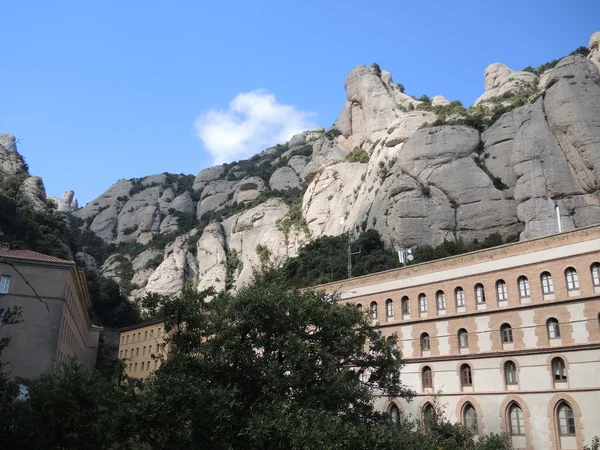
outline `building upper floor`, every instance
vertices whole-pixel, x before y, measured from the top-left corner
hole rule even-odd
[[[134,325],[120,329],[119,346],[119,358],[124,361],[126,373],[129,375],[140,378],[146,378],[155,370],[159,367],[168,354],[168,344],[165,339],[164,325],[161,320],[156,320]]]

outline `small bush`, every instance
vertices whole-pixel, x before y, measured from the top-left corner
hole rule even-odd
[[[363,149],[359,147],[356,147],[346,156],[345,161],[352,162],[364,163],[368,163],[368,162],[370,158],[369,154]]]

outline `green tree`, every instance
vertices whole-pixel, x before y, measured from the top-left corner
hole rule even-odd
[[[279,449],[302,448],[353,448],[339,444],[361,434],[369,423],[375,423],[380,417],[372,408],[374,391],[385,395],[411,397],[412,393],[400,380],[401,356],[396,346],[396,336],[385,338],[369,325],[361,311],[350,305],[341,306],[328,294],[292,289],[279,272],[270,271],[256,276],[252,284],[234,293],[222,293],[207,304],[204,296],[187,289],[179,298],[166,300],[156,297],[145,307],[162,310],[165,318],[165,329],[170,331],[170,355],[142,394],[140,413],[141,439],[157,448],[262,448]],[[360,370],[369,376],[363,382],[357,377]]]
[[[72,360],[63,365],[54,373],[43,374],[37,379],[26,382],[28,389],[28,399],[12,402],[13,409],[8,413],[2,411],[0,417],[13,425],[0,436],[0,448],[19,448],[33,450],[90,449],[127,449],[132,448],[135,424],[132,420],[135,401],[134,389],[126,383],[121,388],[118,384],[118,376],[109,381],[101,377],[90,369]]]

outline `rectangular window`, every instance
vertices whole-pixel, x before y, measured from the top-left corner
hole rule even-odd
[[[158,361],[159,360],[155,360],[154,363],[154,369],[157,369]]]
[[[144,346],[143,349],[142,355],[145,356],[146,354],[146,346]]]
[[[141,371],[144,371],[145,364],[143,361],[141,364]]]
[[[145,335],[144,339],[147,340],[148,338],[148,331],[145,331]]]
[[[420,312],[424,313],[427,312],[427,300],[426,296],[423,295],[419,297],[419,304]]]
[[[9,275],[3,275],[1,276],[0,277],[0,294],[8,294],[9,290],[11,276]]]
[[[137,361],[134,365],[134,372],[137,372],[137,368],[138,364]]]
[[[148,354],[151,355],[152,353],[152,346],[150,345],[148,349]]]
[[[136,348],[136,356],[139,356],[139,348],[140,347]]]

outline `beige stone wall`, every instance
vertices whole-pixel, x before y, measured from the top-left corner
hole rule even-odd
[[[0,262],[0,274],[11,276],[9,294],[0,294],[0,308],[19,306],[22,310],[22,322],[15,325],[0,327],[0,337],[10,337],[11,341],[3,355],[3,360],[9,363],[8,369],[13,377],[34,378],[42,373],[55,370],[59,363],[65,361],[67,357],[72,356],[89,365],[94,366],[98,344],[98,330],[92,330],[88,313],[89,299],[77,269],[71,266],[28,263],[14,263],[19,273],[10,265]],[[43,301],[40,301],[26,281],[32,286]]]
[[[119,358],[123,360],[125,364],[127,374],[131,376],[144,379],[148,377],[152,372],[158,368],[166,357],[168,352],[168,348],[165,343],[164,326],[161,322],[153,322],[142,324],[124,329],[120,331],[119,354]]]
[[[340,303],[360,304],[368,313],[373,302],[377,304],[377,317],[371,321],[384,335],[398,334],[400,348],[407,363],[402,372],[402,380],[417,391],[417,398],[411,404],[399,399],[380,398],[376,406],[385,412],[393,400],[407,414],[420,418],[424,404],[432,401],[434,392],[441,391],[440,402],[445,405],[450,420],[462,422],[462,411],[467,402],[476,408],[480,434],[509,431],[508,412],[512,404],[518,404],[524,412],[526,434],[511,437],[514,448],[542,449],[553,448],[581,448],[598,434],[597,419],[600,412],[600,286],[593,285],[590,265],[600,261],[600,226],[580,230],[387,272],[322,286],[325,291],[340,293]],[[567,401],[574,412],[577,432],[575,436],[558,436],[556,410],[560,401]],[[568,380],[558,381],[553,378],[552,359],[563,358]],[[540,275],[546,271],[552,274],[555,291],[550,295],[543,295]],[[571,266],[577,271],[580,289],[568,291],[565,270]],[[511,360],[517,368],[518,384],[506,384],[504,364]],[[460,369],[463,364],[470,365],[473,381],[472,386],[461,386]],[[422,389],[422,370],[426,365],[433,371],[433,389]],[[550,339],[547,322],[551,317],[559,321],[560,337]],[[466,300],[465,308],[457,308],[454,293],[457,286],[464,288]],[[530,295],[521,297],[518,282],[520,276],[529,278]],[[486,304],[477,304],[474,286],[479,283],[485,287]],[[505,301],[498,300],[497,280],[504,280],[509,295]],[[446,297],[446,309],[439,312],[436,306],[436,293],[442,289]],[[468,333],[468,349],[459,348],[458,331],[464,328]],[[503,324],[511,325],[512,342],[503,342],[501,331]],[[403,316],[401,309],[401,299],[406,296],[410,302],[410,316]],[[427,314],[420,313],[418,301],[420,293],[427,296]],[[420,340],[423,332],[429,335],[430,351],[422,352]],[[387,317],[385,303],[388,298],[394,302],[394,317]]]

